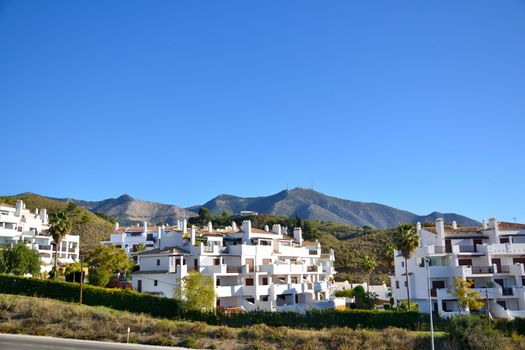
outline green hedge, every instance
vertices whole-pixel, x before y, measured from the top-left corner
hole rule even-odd
[[[84,285],[83,298],[83,304],[97,306],[104,306],[119,310],[134,312],[146,313],[157,317],[178,318],[204,322],[211,324],[238,327],[262,323],[272,326],[284,326],[297,328],[320,328],[337,326],[342,327],[382,329],[388,327],[397,327],[415,330],[423,330],[428,329],[428,315],[412,312],[381,311],[373,310],[347,310],[343,311],[329,310],[318,310],[310,311],[303,315],[295,312],[275,312],[263,311],[245,312],[236,314],[210,313],[187,310],[175,299],[159,297],[128,290],[116,289],[109,289]],[[80,284],[74,283],[25,278],[8,275],[0,275],[0,293],[17,294],[50,298],[71,302],[78,302]]]
[[[180,313],[182,309],[180,302],[174,299],[158,297],[129,290],[100,288],[88,285],[83,285],[83,303],[87,305],[96,306],[104,306],[115,309],[136,312],[147,313],[159,317],[172,317]],[[8,275],[0,275],[0,293],[14,294],[43,297],[70,302],[79,302],[80,290],[80,284],[66,282],[25,278]]]

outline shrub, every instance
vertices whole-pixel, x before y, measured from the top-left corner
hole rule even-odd
[[[98,306],[105,306],[113,309],[144,313],[148,313],[154,316],[165,317],[173,317],[179,315],[182,311],[179,300],[158,297],[129,290],[115,289],[108,289],[94,286],[84,285],[83,290],[83,303],[87,305]],[[4,293],[43,297],[72,302],[78,302],[80,293],[80,284],[73,283],[17,277],[8,275],[0,275],[0,292]]]
[[[455,349],[486,350],[504,349],[509,346],[508,342],[499,331],[489,326],[486,320],[478,316],[472,315],[460,315],[449,320],[447,328],[449,339],[449,343],[448,347]]]

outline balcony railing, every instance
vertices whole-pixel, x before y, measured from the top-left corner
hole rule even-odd
[[[477,252],[477,247],[475,246],[461,246],[460,244],[459,249],[459,251],[462,252]]]
[[[241,266],[232,266],[228,265],[227,268],[227,273],[240,273],[241,271]]]
[[[510,267],[506,265],[502,266],[498,266],[497,269],[497,273],[509,273],[510,271]]]
[[[502,294],[505,296],[509,296],[513,295],[513,288],[512,288],[506,287],[508,288],[502,288]]]
[[[474,274],[487,274],[494,273],[494,269],[493,266],[473,266],[471,267],[473,275]]]
[[[434,253],[436,254],[447,253],[447,250],[445,246],[434,246]]]

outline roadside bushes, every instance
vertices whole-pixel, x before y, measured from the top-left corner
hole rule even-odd
[[[84,285],[83,296],[83,304],[97,306],[104,306],[115,309],[148,314],[159,317],[184,319],[203,322],[214,325],[225,325],[235,327],[242,327],[250,325],[263,324],[273,327],[315,328],[320,329],[328,327],[341,327],[382,329],[390,327],[396,327],[414,330],[428,329],[428,323],[425,315],[415,312],[380,311],[374,310],[314,310],[301,314],[294,312],[281,312],[257,311],[232,314],[205,312],[187,309],[178,300],[159,297],[128,290],[104,288]],[[0,275],[0,293],[16,294],[49,298],[72,302],[79,302],[80,284],[74,283],[24,278],[7,275]]]
[[[449,321],[446,328],[448,332],[448,343],[444,345],[446,349],[488,350],[505,349],[511,349],[512,346],[502,333],[487,324],[487,320],[475,315],[461,315],[451,318]]]
[[[147,313],[159,317],[172,317],[179,314],[182,308],[178,300],[158,297],[129,290],[115,289],[109,289],[85,285],[83,287],[83,303],[87,305],[98,306],[104,306],[115,309],[136,312]],[[0,275],[0,293],[14,294],[43,297],[70,302],[79,302],[80,290],[80,285],[76,283],[16,277],[9,275]]]

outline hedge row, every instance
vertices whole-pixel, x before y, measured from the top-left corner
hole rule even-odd
[[[109,289],[84,285],[83,296],[83,304],[95,306],[104,306],[119,310],[134,312],[146,313],[156,317],[177,318],[199,321],[203,321],[209,324],[224,325],[238,327],[261,323],[265,323],[269,326],[281,326],[307,328],[342,327],[383,329],[390,326],[416,330],[428,329],[427,315],[414,312],[407,312],[364,310],[347,310],[343,311],[329,310],[316,310],[301,314],[293,312],[280,312],[258,311],[233,314],[199,312],[185,309],[181,303],[175,299],[159,297],[128,290],[116,289]],[[50,298],[70,302],[78,302],[80,284],[74,283],[26,278],[7,275],[0,275],[0,293],[17,294]]]
[[[136,292],[131,290],[115,289],[109,289],[87,285],[83,285],[83,303],[87,305],[96,306],[104,306],[115,309],[133,312],[147,313],[153,316],[170,318],[182,311],[181,303],[177,300],[168,298],[164,298]],[[80,284],[59,281],[45,280],[18,277],[9,275],[0,275],[0,293],[15,294],[42,297],[60,300],[70,302],[79,302],[80,292]]]

